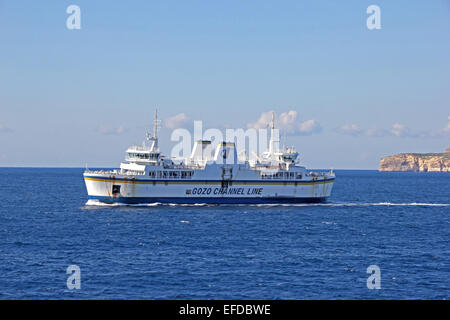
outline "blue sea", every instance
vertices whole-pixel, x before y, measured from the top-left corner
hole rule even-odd
[[[82,176],[83,168],[0,168],[0,299],[448,299],[450,295],[449,237],[450,233],[450,173],[382,173],[375,171],[336,171],[336,180],[331,198],[325,204],[277,205],[146,205],[134,206],[116,205],[94,206],[86,205],[87,196]],[[374,264],[380,268],[380,289],[367,289],[367,268]],[[68,265],[77,265],[80,269],[80,289],[67,289]]]

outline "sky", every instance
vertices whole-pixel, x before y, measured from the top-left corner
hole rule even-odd
[[[276,119],[287,144],[295,146],[300,154],[301,163],[311,168],[360,169],[378,169],[380,157],[401,152],[441,152],[450,146],[450,1],[387,1],[373,0],[323,1],[247,1],[99,1],[24,1],[0,0],[0,166],[74,167],[118,167],[129,145],[142,142],[146,131],[151,131],[153,114],[156,107],[162,120],[160,143],[163,152],[169,153],[175,142],[170,141],[171,131],[178,127],[191,127],[194,120],[203,120],[203,128],[255,128],[264,126],[271,111],[276,112]],[[370,15],[365,11],[369,5],[379,5],[381,29],[368,30],[366,22]],[[71,4],[80,7],[81,29],[67,29],[66,22],[70,15],[65,11]]]

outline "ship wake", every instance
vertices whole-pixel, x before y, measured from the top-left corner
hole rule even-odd
[[[387,207],[404,206],[409,206],[413,207],[417,206],[422,207],[450,207],[450,204],[446,203],[432,203],[410,202],[401,203],[385,202],[362,203],[356,202],[350,202],[336,203],[332,202],[322,203],[313,203],[291,204],[221,204],[199,203],[186,204],[172,203],[162,203],[158,202],[152,203],[130,204],[124,203],[106,203],[96,200],[89,199],[84,206],[89,207],[146,207],[164,206],[175,207],[202,207],[204,206],[209,207],[213,206],[230,207],[303,207],[360,207],[383,206]]]

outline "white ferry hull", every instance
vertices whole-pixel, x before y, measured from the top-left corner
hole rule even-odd
[[[260,155],[255,153],[253,158],[249,160],[245,155],[244,149],[239,160],[235,142],[219,141],[213,156],[211,140],[197,140],[190,156],[168,158],[159,151],[157,132],[158,126],[157,113],[155,113],[153,137],[147,134],[147,140],[152,142],[150,146],[143,142],[142,146],[132,146],[127,149],[125,161],[120,164],[120,169],[93,171],[86,169],[84,176],[89,199],[107,203],[139,204],[144,203],[177,203],[186,204],[199,203],[222,204],[240,204],[315,203],[325,201],[330,195],[335,177],[334,172],[310,172],[297,161],[298,154],[293,147],[287,148],[283,151],[279,151],[279,139],[275,133],[275,117],[272,113],[271,137],[268,150]]]
[[[107,203],[139,204],[144,203],[173,203],[188,204],[197,203],[220,204],[266,204],[289,203],[316,203],[325,201],[330,195],[334,181],[334,177],[329,178],[323,177],[318,179],[301,181],[249,180],[233,180],[224,188],[221,180],[191,180],[187,181],[177,180],[155,180],[133,177],[113,176],[85,173],[84,177],[89,199]]]

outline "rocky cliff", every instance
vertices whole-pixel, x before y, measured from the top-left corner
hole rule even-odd
[[[428,153],[424,154],[416,153],[404,153],[385,157],[381,159],[380,164],[379,171],[401,171],[424,172],[450,172],[450,147],[443,153]]]

